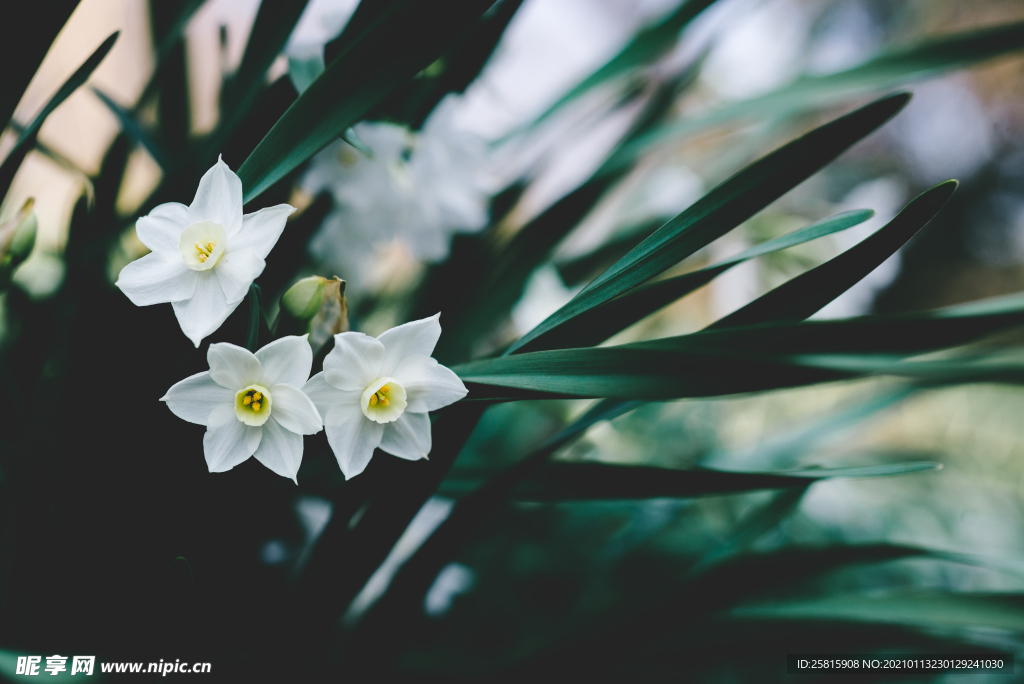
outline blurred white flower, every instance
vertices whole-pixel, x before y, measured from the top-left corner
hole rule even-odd
[[[532,273],[525,286],[522,295],[511,311],[512,322],[518,335],[524,335],[542,322],[570,301],[583,286],[571,289],[565,286],[555,266],[549,263],[540,267]]]
[[[168,203],[160,205],[136,222],[137,237],[153,252],[125,266],[116,284],[136,306],[170,302],[183,332],[198,347],[202,339],[215,331],[245,297],[250,285],[265,267],[265,258],[277,242],[294,207],[284,203],[242,216],[242,183],[221,159],[203,176],[192,204]]]
[[[210,472],[225,472],[253,456],[275,473],[296,480],[303,452],[303,435],[318,433],[322,428],[321,417],[310,398],[300,389],[309,377],[313,359],[311,347],[304,336],[287,336],[268,344],[254,354],[243,348],[227,343],[210,344],[207,357],[211,370],[196,374],[173,385],[162,399],[174,414],[184,420],[208,427],[203,441],[205,455]]]
[[[358,0],[310,0],[290,36],[284,51],[289,57],[304,58],[317,54],[322,58],[325,44],[335,38],[348,22],[358,4]]]
[[[311,252],[334,267],[346,280],[362,285],[377,247],[397,239],[405,243],[415,258],[431,263],[447,258],[452,237],[456,232],[475,232],[487,225],[488,213],[487,147],[481,138],[458,127],[454,120],[458,99],[449,95],[434,110],[419,133],[388,123],[362,123],[355,126],[355,133],[374,156],[368,157],[341,140],[325,148],[314,159],[301,185],[313,194],[329,190],[336,206],[311,244]]]
[[[328,440],[346,479],[362,473],[377,447],[395,456],[409,460],[426,458],[431,448],[431,426],[428,413],[458,401],[468,392],[455,373],[440,364],[430,356],[440,336],[439,313],[431,317],[407,323],[386,331],[376,338],[355,331],[335,334],[335,345],[324,361],[324,371],[311,378],[303,388],[323,416]]]

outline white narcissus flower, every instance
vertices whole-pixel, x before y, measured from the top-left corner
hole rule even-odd
[[[242,215],[242,182],[221,159],[203,175],[192,204],[164,203],[136,222],[137,237],[153,252],[123,267],[116,284],[136,306],[170,302],[183,332],[198,347],[202,339],[215,331],[244,299],[253,280],[263,272],[266,257],[277,242],[294,207],[282,204]]]
[[[311,399],[300,389],[307,380],[312,367],[313,355],[305,336],[287,336],[266,345],[254,354],[245,349],[229,343],[210,344],[207,357],[211,370],[196,374],[173,385],[162,399],[174,414],[184,420],[208,427],[203,442],[205,455],[210,472],[224,472],[253,456],[275,473],[296,480],[303,452],[303,435],[314,434],[322,429],[321,417]]]
[[[390,123],[358,123],[353,130],[373,153],[372,159],[339,140],[316,155],[301,183],[309,193],[331,192],[336,205],[311,243],[309,252],[337,269],[348,280],[365,289],[369,275],[368,263],[372,261],[376,247],[397,240],[405,244],[415,258],[429,263],[447,259],[454,233],[479,231],[487,225],[489,193],[492,183],[488,176],[489,157],[485,141],[455,123],[459,99],[449,95],[435,108],[418,133]]]
[[[386,331],[376,338],[355,331],[335,334],[335,345],[324,361],[324,371],[311,378],[303,388],[323,416],[328,440],[346,479],[362,473],[376,448],[409,461],[426,458],[431,448],[431,427],[428,412],[456,402],[467,394],[467,390],[456,374],[430,357],[440,336],[439,313],[432,317],[404,324]]]

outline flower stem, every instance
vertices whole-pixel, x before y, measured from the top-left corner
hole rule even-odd
[[[260,309],[259,302],[260,290],[259,286],[254,283],[249,287],[249,321],[248,332],[246,338],[246,348],[251,352],[255,353],[257,348],[260,317]]]

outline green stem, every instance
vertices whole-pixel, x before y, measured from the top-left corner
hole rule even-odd
[[[260,290],[259,286],[254,283],[249,287],[249,322],[248,331],[246,339],[246,348],[251,352],[255,353],[257,348],[260,317],[260,309],[259,302]]]

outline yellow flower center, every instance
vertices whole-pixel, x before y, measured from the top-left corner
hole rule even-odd
[[[264,386],[254,384],[240,390],[236,394],[236,402],[235,409],[236,415],[240,421],[248,425],[257,426],[264,424],[271,414],[272,400],[271,395]]]
[[[214,244],[212,242],[208,242],[205,247],[201,242],[196,241],[195,246],[198,253],[198,260],[201,262],[205,262],[212,254],[215,248]]]
[[[403,413],[407,405],[405,388],[393,378],[382,377],[375,380],[364,389],[361,398],[361,408],[366,417],[378,423],[385,424],[397,420]]]
[[[225,252],[226,235],[222,226],[216,223],[206,221],[191,225],[184,230],[179,240],[179,251],[186,265],[192,270],[203,271],[213,268]]]
[[[388,396],[392,390],[389,385],[385,385],[371,395],[369,401],[370,405],[377,405],[378,403],[385,407],[389,405],[389,401]]]

